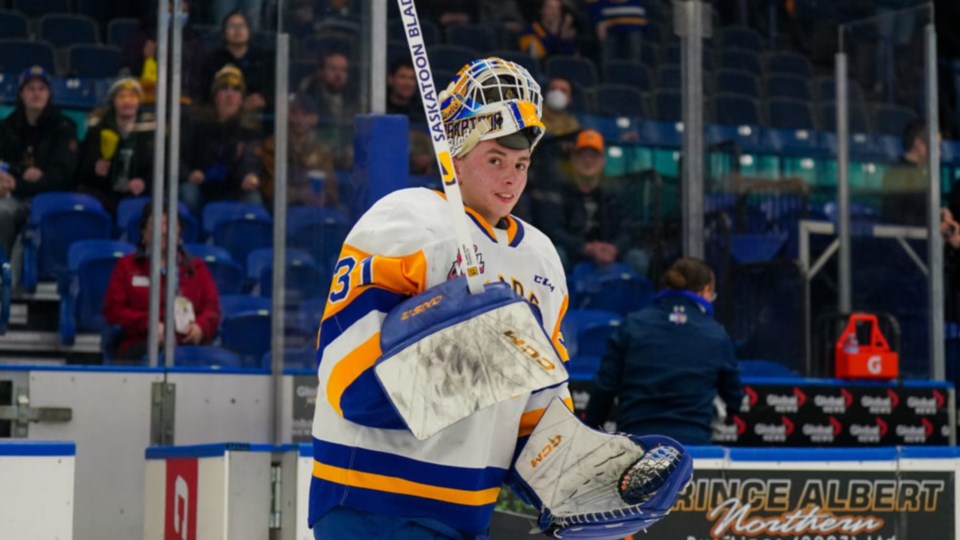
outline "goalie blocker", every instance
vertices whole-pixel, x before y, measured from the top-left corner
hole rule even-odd
[[[482,409],[509,399],[563,383],[569,378],[560,357],[543,328],[538,308],[519,296],[505,283],[487,284],[482,294],[470,295],[465,278],[459,277],[431,288],[405,301],[392,310],[384,321],[381,336],[381,349],[385,352],[374,367],[378,380],[399,415],[416,438],[423,440]]]

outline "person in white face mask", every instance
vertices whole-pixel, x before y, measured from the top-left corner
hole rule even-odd
[[[552,77],[548,83],[545,98],[545,106],[543,112],[543,121],[546,127],[546,137],[552,136],[561,137],[579,131],[580,127],[579,120],[568,110],[572,101],[573,90],[571,82],[567,79],[562,77]]]

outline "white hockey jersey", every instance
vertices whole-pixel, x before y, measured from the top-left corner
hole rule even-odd
[[[373,367],[380,354],[380,328],[387,313],[403,300],[456,275],[458,252],[448,208],[441,193],[418,188],[397,191],[381,199],[359,220],[346,239],[334,275],[318,338],[319,386],[313,430],[314,460],[309,520],[311,524],[339,504],[381,514],[436,519],[470,535],[486,532],[500,488],[512,467],[516,449],[533,430],[550,401],[559,395],[573,409],[566,384],[523,395],[477,412],[424,441],[419,441],[407,430],[377,382]],[[554,246],[544,234],[518,219],[508,216],[496,228],[467,208],[477,261],[486,282],[508,282],[516,293],[540,308],[544,327],[562,358],[568,360],[559,327],[568,303],[565,274]]]

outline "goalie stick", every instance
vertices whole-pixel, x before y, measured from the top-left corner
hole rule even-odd
[[[435,86],[431,70],[418,14],[413,0],[397,0],[398,7],[405,18],[405,34],[425,112],[434,151],[441,174],[443,188],[453,221],[455,237],[459,246],[461,266],[461,274],[467,277],[467,285],[472,295],[482,293],[484,289],[478,265],[474,255],[473,243],[468,232],[468,225],[459,184],[454,167],[449,143],[447,139],[440,105],[439,94],[441,90]],[[475,131],[480,137],[481,128]]]

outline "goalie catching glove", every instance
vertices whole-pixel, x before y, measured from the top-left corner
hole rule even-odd
[[[376,376],[395,409],[416,438],[422,440],[488,406],[564,382],[568,378],[563,363],[542,326],[537,308],[519,296],[505,283],[488,284],[482,294],[470,295],[464,278],[460,277],[431,288],[407,300],[392,310],[384,321],[381,333],[381,348],[384,352],[375,367]]]
[[[560,400],[554,400],[547,409],[518,458],[515,467],[525,493],[541,510],[539,529],[531,532],[544,532],[556,538],[569,539],[618,539],[646,529],[667,515],[692,476],[692,459],[681,445],[668,437],[609,434],[593,430],[582,424]]]

